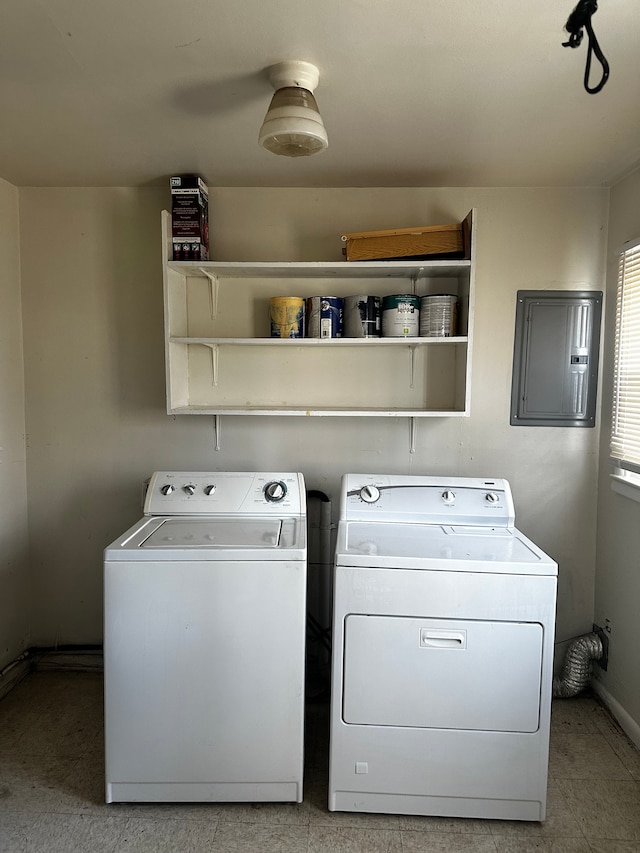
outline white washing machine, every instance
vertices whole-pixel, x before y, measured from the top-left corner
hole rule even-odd
[[[336,553],[333,634],[329,810],[540,821],[545,818],[557,576],[557,564],[516,528],[511,491],[506,480],[348,474],[343,477]]]
[[[106,801],[162,802],[213,801],[302,801],[306,585],[306,496],[302,474],[156,472],[149,483],[144,508],[145,517],[106,549],[104,569],[105,610],[104,614]]]

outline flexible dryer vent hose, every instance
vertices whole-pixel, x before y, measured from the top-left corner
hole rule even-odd
[[[591,661],[601,659],[603,652],[602,642],[598,634],[592,633],[579,638],[572,642],[567,651],[561,676],[553,679],[553,698],[569,698],[577,695],[588,685],[591,674]]]

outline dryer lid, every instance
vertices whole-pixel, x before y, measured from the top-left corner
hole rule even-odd
[[[557,566],[555,562],[517,529],[512,527],[449,526],[436,524],[374,523],[340,521],[336,553],[336,564],[343,566],[429,570],[557,575]]]

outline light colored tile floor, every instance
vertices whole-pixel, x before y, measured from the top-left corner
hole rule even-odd
[[[0,853],[535,853],[640,853],[640,753],[591,694],[555,702],[553,707],[547,820],[536,823],[340,813],[327,811],[328,707],[319,703],[308,708],[306,751],[305,800],[301,805],[281,804],[114,804],[103,804],[102,676],[96,673],[34,672],[0,702]]]

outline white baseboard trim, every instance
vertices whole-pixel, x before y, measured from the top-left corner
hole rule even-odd
[[[66,651],[60,652],[52,651],[39,655],[34,655],[34,662],[33,667],[35,671],[54,670],[58,671],[65,670],[69,670],[82,671],[86,670],[103,671],[103,653],[98,651],[80,652],[74,652]]]
[[[32,666],[32,660],[27,657],[18,661],[12,666],[0,680],[0,699],[4,698],[29,672]]]
[[[591,686],[598,695],[628,736],[640,750],[640,724],[634,720],[624,708],[609,692],[600,682],[593,678],[591,681]]]

